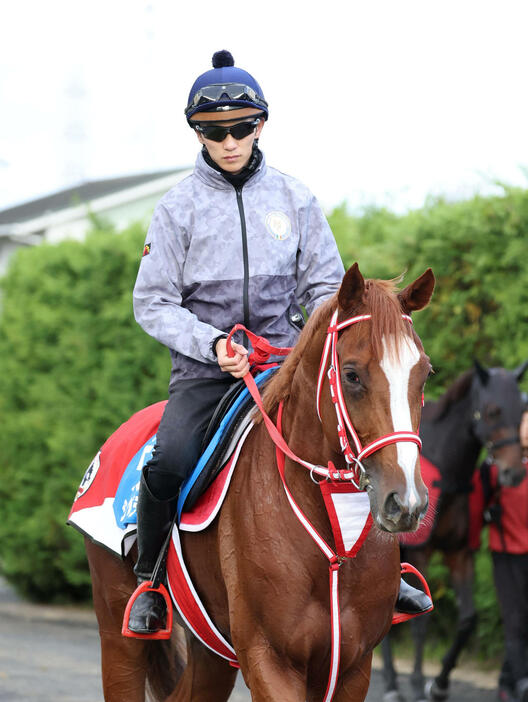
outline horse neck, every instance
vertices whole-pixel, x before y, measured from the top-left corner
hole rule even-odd
[[[295,452],[304,459],[314,463],[323,463],[329,460],[328,452],[322,426],[317,414],[316,401],[317,378],[313,374],[305,361],[302,358],[292,379],[292,384],[289,397],[284,407],[283,422],[283,428],[288,441]]]
[[[472,476],[482,445],[472,431],[471,406],[470,392],[452,403],[442,416],[436,419],[421,418],[420,434],[423,443],[422,454],[439,468],[444,486],[451,486],[455,488],[466,487],[470,484]]]

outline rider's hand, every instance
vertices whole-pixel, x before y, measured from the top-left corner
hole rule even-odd
[[[249,370],[248,352],[245,347],[232,341],[230,343],[232,348],[235,352],[234,357],[229,357],[227,353],[227,339],[221,337],[217,342],[215,347],[218,363],[222,371],[230,373],[236,378],[243,378]]]

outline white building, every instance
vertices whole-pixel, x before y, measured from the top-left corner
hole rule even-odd
[[[155,204],[170,188],[190,173],[191,169],[180,168],[88,182],[42,197],[0,210],[0,276],[5,272],[10,255],[20,246],[32,246],[44,241],[54,243],[67,238],[82,239],[91,227],[90,214],[96,215],[113,224],[119,230],[136,221],[143,221],[147,224]]]

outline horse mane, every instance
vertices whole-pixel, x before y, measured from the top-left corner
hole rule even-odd
[[[331,315],[336,307],[337,295],[334,295],[319,306],[310,316],[295,345],[279,369],[267,384],[263,396],[264,409],[268,414],[283,400],[289,396],[294,373],[306,348],[313,337],[324,327],[328,327]],[[260,419],[261,415],[257,413],[256,418]]]
[[[452,405],[457,402],[469,392],[475,371],[471,368],[460,375],[438,400],[438,401],[426,404],[423,411],[423,417],[431,421],[437,421],[444,417]]]
[[[372,314],[372,319],[367,323],[357,325],[358,341],[369,341],[372,347],[373,355],[376,360],[380,360],[384,354],[383,337],[398,339],[409,333],[408,324],[403,318],[400,303],[397,297],[396,283],[400,281],[399,278],[394,280],[386,280],[366,279],[365,284],[365,291],[362,308],[353,312],[340,313],[340,318],[344,319],[355,314]],[[265,411],[269,413],[282,401],[289,397],[294,374],[309,343],[323,329],[328,327],[332,312],[337,308],[337,293],[320,305],[309,318],[292,351],[286,358],[281,367],[268,383],[263,396]],[[397,357],[399,345],[394,343],[392,351]]]

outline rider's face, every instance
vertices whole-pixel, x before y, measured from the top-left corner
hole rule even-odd
[[[232,134],[227,134],[223,141],[219,142],[208,139],[202,134],[196,132],[199,141],[206,146],[208,152],[213,161],[222,169],[233,174],[239,173],[248,163],[250,159],[254,142],[260,135],[265,121],[261,119],[255,130],[245,137],[240,139],[235,139]],[[206,120],[202,118],[208,113],[203,113],[199,116],[195,115],[192,120],[211,123],[221,126],[232,126],[238,122],[249,121],[258,111],[246,109],[229,112],[229,119],[218,119],[218,115],[209,113]]]

